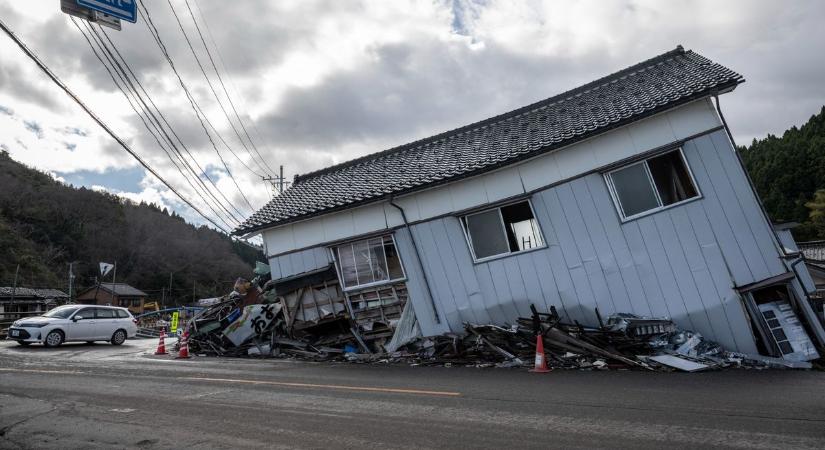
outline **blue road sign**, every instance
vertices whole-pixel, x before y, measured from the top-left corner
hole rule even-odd
[[[77,5],[96,10],[111,16],[134,23],[136,22],[136,16],[137,12],[136,7],[136,0],[77,0]]]

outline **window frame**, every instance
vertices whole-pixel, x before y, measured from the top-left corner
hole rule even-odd
[[[343,292],[348,293],[393,283],[406,282],[407,278],[405,267],[399,251],[397,243],[394,237],[394,232],[387,234],[382,234],[375,236],[364,237],[339,243],[329,248],[332,254],[335,263],[340,285]],[[391,239],[393,245],[396,251],[402,275],[400,278],[394,278],[348,287],[346,283],[341,262],[340,247],[353,244],[364,241],[368,242],[373,239],[380,238],[384,239],[388,237]],[[382,251],[386,268],[389,276],[389,267],[386,252]],[[372,262],[370,259],[370,267],[372,267]],[[384,248],[382,239],[382,249]]]
[[[537,217],[530,198],[521,199],[478,210],[473,212],[457,216],[461,227],[474,264],[482,263],[497,259],[542,249],[547,247],[547,243],[544,237],[544,233]],[[477,258],[475,252],[467,223],[465,218],[475,215],[486,213],[492,210],[497,210],[502,231],[506,239],[507,232],[501,209],[521,202],[526,202],[529,207],[536,225],[537,230],[541,239],[542,245],[533,247],[525,250],[511,251],[481,258]]]
[[[615,207],[621,223],[625,223],[634,220],[694,201],[701,199],[703,196],[692,170],[686,158],[682,147],[677,147],[676,149],[666,150],[620,166],[603,173],[603,177],[607,185],[610,195]],[[649,167],[648,161],[657,157],[665,155],[677,151],[695,191],[697,195],[668,205],[663,205],[662,199]],[[618,196],[611,174],[639,164],[643,164],[647,178],[659,206],[655,208],[649,209],[630,216],[626,216]]]

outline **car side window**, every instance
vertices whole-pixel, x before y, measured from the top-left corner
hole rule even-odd
[[[117,313],[117,317],[123,319],[128,318],[128,314],[126,311],[122,310],[117,310],[116,313]]]
[[[77,312],[73,317],[74,319],[79,320],[83,320],[94,319],[94,309],[92,308],[84,308]]]
[[[96,308],[96,318],[99,319],[112,319],[116,317],[115,312],[115,310],[107,308]]]

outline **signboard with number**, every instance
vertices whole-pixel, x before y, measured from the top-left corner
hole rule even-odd
[[[83,7],[77,4],[77,0],[60,0],[61,11],[67,14],[87,21],[92,23],[96,23],[119,31],[121,30],[121,24],[120,19],[90,8]]]
[[[136,5],[136,0],[77,0],[78,5],[92,9],[120,19],[135,23],[137,12]]]
[[[179,320],[179,313],[180,312],[176,311],[172,313],[171,326],[171,333],[176,333],[177,331]]]

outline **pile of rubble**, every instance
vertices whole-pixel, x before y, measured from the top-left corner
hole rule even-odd
[[[199,313],[188,324],[191,351],[200,355],[223,356],[288,357],[322,361],[336,360],[369,363],[406,363],[416,365],[455,365],[479,367],[532,367],[536,352],[537,336],[541,336],[548,367],[571,369],[623,369],[696,371],[729,367],[780,367],[811,368],[810,363],[729,352],[697,333],[680,329],[669,319],[647,318],[626,314],[615,314],[603,321],[597,309],[598,326],[591,327],[576,323],[564,323],[554,307],[547,313],[539,312],[531,304],[532,317],[518,319],[512,326],[465,324],[465,333],[426,337],[422,336],[405,292],[390,287],[359,299],[364,305],[356,310],[353,300],[344,296],[337,283],[334,267],[275,282],[269,279],[269,267],[259,263],[252,281],[238,279],[234,291]]]

